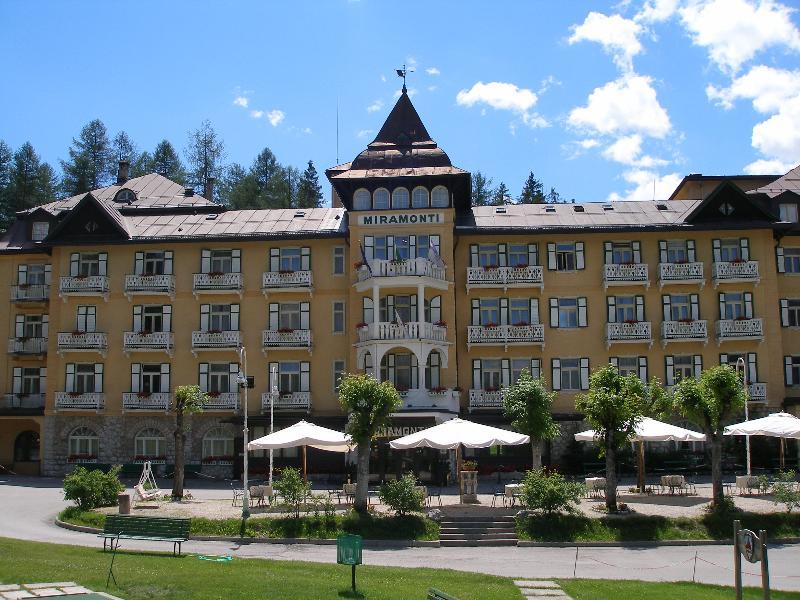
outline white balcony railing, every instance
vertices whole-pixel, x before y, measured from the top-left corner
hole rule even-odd
[[[97,275],[95,276],[64,276],[60,277],[59,296],[74,295],[102,295],[107,299],[109,291],[109,277]]]
[[[399,412],[407,411],[426,410],[435,409],[439,411],[444,411],[456,414],[460,411],[459,400],[459,393],[451,389],[444,389],[440,391],[436,391],[425,389],[416,388],[405,390],[400,393],[403,403]]]
[[[100,410],[104,408],[105,400],[105,394],[98,393],[56,392],[55,397],[55,408],[57,409]]]
[[[10,288],[10,300],[14,302],[46,302],[49,298],[50,288],[50,284],[44,285],[23,284],[19,285],[12,285]]]
[[[280,393],[275,396],[272,406],[274,411],[299,411],[306,412],[310,411],[311,405],[311,393],[307,391],[297,391],[293,392]],[[262,413],[269,413],[270,407],[270,397],[274,395],[270,393],[263,393],[261,397]]]
[[[469,389],[469,411],[480,410],[501,410],[503,406],[502,392],[497,390]]]
[[[193,275],[193,293],[232,292],[241,294],[243,287],[243,277],[242,273],[197,273]]]
[[[134,393],[123,393],[123,410],[130,410],[169,411],[171,402],[171,393]]]
[[[530,324],[528,325],[500,325],[487,327],[483,326],[468,326],[468,347],[474,344],[495,345],[534,344],[539,344],[544,345],[544,326],[541,324]]]
[[[311,346],[312,340],[311,330],[306,329],[299,329],[295,330],[264,330],[262,333],[262,343],[264,348],[307,348]]]
[[[649,272],[647,263],[636,263],[634,264],[608,264],[604,265],[604,286],[633,285],[644,285],[649,287]]]
[[[667,284],[704,284],[704,263],[700,262],[687,262],[685,263],[659,263],[659,285],[662,287]]]
[[[766,383],[760,382],[750,383],[748,387],[748,397],[750,401],[755,402],[765,402],[767,399],[767,388]]]
[[[621,323],[607,323],[607,345],[614,343],[652,343],[652,333],[651,322],[647,321],[637,321],[639,322]]]
[[[302,290],[312,288],[313,282],[312,271],[289,271],[279,272],[264,272],[262,278],[262,288],[265,292],[284,290],[293,290],[297,289]]]
[[[242,341],[241,331],[234,330],[216,332],[208,331],[192,331],[192,350],[205,350],[237,348],[242,345]]]
[[[661,335],[662,343],[687,341],[692,342],[701,342],[706,343],[708,338],[707,320],[697,320],[685,321],[672,320],[661,322]]]
[[[127,353],[133,351],[164,351],[171,355],[174,348],[174,334],[171,332],[124,332],[123,343],[123,351]]]
[[[204,410],[239,410],[239,394],[235,392],[226,392],[222,393],[206,392],[207,396],[207,399],[204,405]]]
[[[760,318],[750,318],[748,319],[722,320],[716,321],[716,336],[719,345],[722,341],[735,340],[752,340],[763,341],[763,320]]]
[[[23,338],[9,338],[8,343],[8,353],[16,355],[36,355],[45,354],[47,351],[48,339],[43,337],[39,337]]]
[[[474,267],[467,267],[467,289],[474,287],[500,287],[504,289],[511,287],[538,287],[543,288],[543,266],[532,266]]]
[[[103,332],[60,332],[57,337],[57,349],[59,352],[70,351],[97,351],[103,354],[108,349],[107,340],[107,334]]]
[[[6,394],[0,401],[0,410],[4,409],[19,410],[34,410],[43,409],[45,405],[45,394],[39,393],[32,394],[16,393]]]
[[[358,334],[359,342],[375,341],[414,340],[429,340],[437,342],[446,342],[447,328],[427,322],[409,322],[399,325],[389,322],[377,322],[358,328]]]
[[[166,294],[173,298],[175,295],[175,276],[163,274],[142,274],[138,275],[130,274],[125,277],[125,294],[129,296],[131,295],[148,294],[154,295],[161,294]]]
[[[421,257],[422,258],[399,260],[392,260],[374,259],[369,262],[369,268],[362,266],[358,269],[357,273],[358,281],[364,281],[376,277],[400,277],[409,276],[426,277],[443,281],[446,280],[446,268],[435,265],[427,258]]]
[[[713,265],[713,279],[715,286],[722,283],[753,282],[757,284],[760,280],[758,261],[736,261],[732,262],[715,262]]]

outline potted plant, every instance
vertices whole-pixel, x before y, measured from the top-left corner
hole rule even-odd
[[[71,335],[76,336],[81,336],[85,334],[87,332],[80,330],[76,330],[78,329],[71,331]]]
[[[368,326],[368,323],[364,322],[360,322],[356,324],[356,329],[360,329],[365,328]]]
[[[224,274],[224,272],[220,271],[211,271],[213,272],[209,272],[208,275],[213,278],[217,278],[223,276]]]
[[[284,334],[290,334],[294,332],[295,330],[292,328],[279,328],[278,331],[279,333]]]
[[[499,265],[495,264],[489,264],[483,266],[484,271],[486,271],[497,270],[499,267]]]
[[[138,332],[138,335],[143,336],[147,336],[151,335],[152,332],[150,330],[146,329],[143,329]]]
[[[295,273],[294,269],[281,269],[277,272],[282,275],[286,275]]]
[[[477,503],[477,463],[471,460],[467,460],[461,462],[460,480],[461,478],[461,503]]]
[[[519,270],[523,270],[528,268],[529,267],[528,263],[519,263],[515,265],[514,264],[513,268]]]
[[[446,328],[447,326],[447,322],[443,320],[439,320],[434,323],[435,326]]]
[[[627,325],[633,325],[638,323],[639,321],[635,319],[627,319],[623,322]]]
[[[137,398],[141,399],[145,399],[151,397],[152,393],[148,391],[141,391],[137,392]]]

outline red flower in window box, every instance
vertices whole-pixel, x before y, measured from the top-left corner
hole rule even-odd
[[[434,325],[440,327],[446,328],[447,326],[447,322],[442,320],[438,320],[440,321],[435,322]]]
[[[514,326],[517,327],[523,327],[528,326],[531,324],[527,321],[521,321],[514,323]]]
[[[737,321],[746,321],[750,320],[750,317],[744,316],[740,316],[735,319]]]
[[[430,388],[429,391],[431,394],[442,395],[447,391],[447,388],[442,386],[437,386]]]
[[[80,330],[74,330],[70,333],[74,336],[80,336],[85,334],[87,332]]]
[[[143,399],[151,397],[151,392],[143,391],[139,391],[141,392],[137,392],[137,398]]]
[[[519,263],[515,265],[512,268],[521,270],[526,269],[529,267],[528,263]]]
[[[210,272],[207,274],[211,277],[220,277],[224,275],[224,272],[218,271],[213,271],[215,272]]]
[[[77,398],[83,395],[81,392],[71,391],[73,392],[69,392],[68,394],[70,398]]]
[[[95,460],[97,459],[97,455],[92,454],[88,453],[78,453],[76,454],[70,454],[67,459],[68,462]]]
[[[483,266],[483,270],[487,271],[496,270],[499,268],[499,265],[495,264],[490,264],[492,265],[485,265]]]
[[[494,322],[489,322],[485,324],[482,326],[485,328],[493,328],[498,327],[498,323]]]
[[[278,333],[285,334],[289,334],[294,332],[295,330],[292,328],[279,328],[278,331]]]
[[[74,275],[74,279],[79,280],[84,280],[88,278],[88,276],[84,274],[79,274],[75,276]]]
[[[286,275],[295,273],[295,270],[293,269],[281,269],[277,272],[282,275]]]
[[[693,323],[694,321],[694,319],[690,318],[683,318],[678,320],[681,323]]]
[[[211,392],[206,392],[206,395],[210,398],[219,398],[221,394],[217,391],[209,391]]]
[[[635,319],[627,319],[623,322],[626,324],[633,325],[633,324],[637,324],[639,321]]]
[[[355,270],[359,270],[367,265],[366,264],[366,263],[362,261],[358,261],[353,264]]]
[[[356,324],[356,329],[366,328],[368,325],[368,323],[364,322],[360,322]]]
[[[729,262],[731,262],[731,264],[742,264],[746,262],[743,258],[737,258]]]
[[[677,260],[676,264],[689,264],[689,260],[687,259]]]
[[[30,284],[26,283],[23,283],[18,285],[18,287],[21,289],[28,289],[30,286]]]
[[[138,335],[145,336],[151,335],[152,332],[149,330],[143,329],[138,332]]]

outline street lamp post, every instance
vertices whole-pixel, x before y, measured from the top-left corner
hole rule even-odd
[[[278,394],[277,375],[277,368],[273,365],[272,372],[272,384],[270,394],[270,434],[273,434],[274,420],[274,402]],[[269,486],[272,486],[273,480],[273,449],[269,448]]]
[[[244,389],[243,420],[243,437],[244,443],[243,466],[243,502],[242,519],[249,518],[250,514],[249,507],[249,487],[248,476],[249,472],[248,455],[249,430],[248,429],[248,390],[246,354],[246,350],[242,345],[239,349],[241,368],[238,374],[237,379],[238,385]]]
[[[744,392],[745,392],[745,420],[749,422],[749,393],[747,375],[747,367],[743,357],[739,357],[736,362],[736,372],[738,373],[740,362],[742,367]],[[751,462],[750,439],[750,435],[745,435],[746,445],[746,461],[747,475],[751,476]]]

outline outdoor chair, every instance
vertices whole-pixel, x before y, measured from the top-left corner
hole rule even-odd
[[[436,498],[440,507],[442,506],[441,491],[441,487],[437,488],[436,491],[433,491],[433,488],[429,487],[428,486],[427,491],[428,506],[432,505],[432,498]]]
[[[156,500],[160,494],[160,490],[158,489],[145,490],[144,486],[142,484],[138,484],[134,486],[134,501],[145,501]]]
[[[356,491],[356,483],[344,483],[341,490],[338,495],[338,500],[340,504],[343,496],[346,504],[353,503]]]
[[[236,506],[237,502],[243,500],[244,493],[244,489],[241,487],[237,487],[239,482],[231,482],[232,494],[232,502],[231,507]]]
[[[256,485],[249,488],[251,502],[256,501],[258,506],[264,506],[267,502],[271,503],[274,495],[272,486],[266,485]]]
[[[496,502],[499,497],[505,507],[505,491],[504,487],[500,486],[494,488],[492,500],[491,505],[492,507],[496,507]]]

